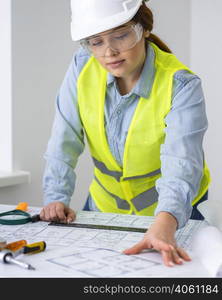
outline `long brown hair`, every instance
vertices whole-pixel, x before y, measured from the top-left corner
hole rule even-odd
[[[169,48],[159,37],[154,34],[151,33],[151,32],[153,28],[153,14],[151,10],[149,9],[145,3],[146,2],[143,2],[140,7],[136,14],[132,19],[134,22],[139,23],[141,24],[145,31],[147,31],[147,29],[150,33],[149,37],[145,39],[152,42],[155,44],[162,50],[169,53],[173,53],[172,52]]]

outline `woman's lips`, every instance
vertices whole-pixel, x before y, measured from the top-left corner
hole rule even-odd
[[[114,69],[120,67],[118,66],[122,65],[122,63],[126,60],[119,60],[117,61],[112,62],[108,63],[107,62],[107,66],[108,66]]]

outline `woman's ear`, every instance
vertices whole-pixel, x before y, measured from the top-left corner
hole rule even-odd
[[[149,31],[145,31],[144,33],[144,37],[147,38],[149,37],[150,33]]]

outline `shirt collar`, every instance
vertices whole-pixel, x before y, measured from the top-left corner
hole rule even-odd
[[[153,83],[155,71],[154,62],[155,54],[153,49],[151,45],[149,44],[148,43],[146,59],[141,73],[139,78],[136,84],[130,94],[135,94],[141,97],[146,98],[149,96]],[[115,82],[115,77],[110,73],[108,73],[107,80],[107,86],[109,86],[113,83]]]

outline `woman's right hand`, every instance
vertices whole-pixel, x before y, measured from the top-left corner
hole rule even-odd
[[[76,216],[74,211],[63,203],[58,201],[57,201],[50,203],[42,208],[40,215],[41,220],[46,221],[58,221],[66,223],[70,223],[70,222],[74,221],[74,220]]]

